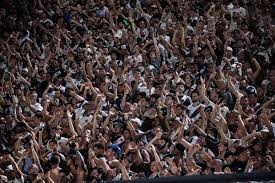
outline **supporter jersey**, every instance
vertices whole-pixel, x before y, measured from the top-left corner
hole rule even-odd
[[[201,104],[199,104],[195,106],[192,104],[187,107],[189,111],[189,117],[195,119],[193,120],[197,120],[200,116],[200,107],[205,107],[205,105],[204,105],[200,103]]]

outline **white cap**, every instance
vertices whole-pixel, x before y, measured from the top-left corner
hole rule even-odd
[[[13,171],[13,167],[14,166],[10,165],[6,167],[6,171],[7,170]]]
[[[115,33],[114,35],[114,39],[115,38],[121,39],[123,37],[121,36],[117,33]]]
[[[269,131],[267,127],[265,127],[261,130],[260,131],[260,132],[264,132],[269,133]]]
[[[154,70],[156,68],[152,65],[150,65],[148,66],[149,70]]]
[[[27,68],[23,68],[22,71],[27,72],[28,72],[28,69]]]
[[[226,47],[227,50],[232,52],[234,50],[229,46]]]
[[[135,119],[131,119],[130,121],[135,122],[140,126],[142,125],[142,121],[138,118],[133,118]]]

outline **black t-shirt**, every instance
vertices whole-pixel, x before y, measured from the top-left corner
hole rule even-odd
[[[230,169],[234,172],[239,173],[245,172],[244,171],[246,167],[247,162],[235,161],[230,165],[229,164]]]
[[[144,172],[146,177],[149,177],[150,173],[151,173],[150,168],[150,164],[146,163],[143,163],[139,164],[133,164],[130,168],[130,170],[136,173],[142,173]]]
[[[220,66],[221,64],[222,59],[224,54],[223,48],[224,47],[220,45],[220,47],[219,45],[215,51],[216,57],[217,55],[217,60],[216,65]]]
[[[82,155],[84,159],[85,160],[83,161],[88,160],[88,150],[89,149],[85,148],[78,151],[82,154]]]
[[[271,97],[275,95],[275,89],[274,91],[275,87],[275,86],[272,86],[271,82],[269,85],[268,83],[267,90],[266,96],[268,97]]]
[[[210,149],[215,155],[216,156],[220,155],[219,154],[218,148],[219,140],[216,139],[207,135],[206,138],[206,147]]]
[[[38,97],[42,97],[43,93],[47,87],[49,83],[49,82],[45,80],[46,81],[39,81],[36,79],[32,79],[31,83],[32,85],[33,86],[34,86],[37,92],[38,96]]]
[[[3,123],[4,124],[0,124],[0,136],[2,140],[2,137],[4,137],[8,132],[8,128],[7,124]],[[0,141],[1,141],[1,140],[0,140]]]
[[[51,170],[50,158],[49,160],[41,163],[42,168],[44,171],[45,172],[46,172],[50,170]],[[55,153],[50,157],[54,156],[58,156],[60,158],[60,162],[59,166],[62,170],[66,167],[66,163],[65,159],[63,159],[61,155]]]
[[[8,124],[2,123],[4,124],[0,124],[0,143],[2,143],[6,144],[4,140],[4,136],[6,140],[9,140],[10,136],[10,134],[11,130],[8,128]],[[2,147],[0,147],[0,150],[2,150]]]
[[[111,136],[111,142],[113,143],[121,137],[121,134],[114,134],[114,132]]]

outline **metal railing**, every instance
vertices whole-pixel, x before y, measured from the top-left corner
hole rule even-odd
[[[225,182],[246,182],[255,181],[259,182],[268,181],[275,182],[275,172],[268,172],[266,173],[252,173],[232,174],[212,175],[205,176],[201,175],[197,176],[180,176],[159,178],[151,179],[140,179],[128,181],[115,181],[112,183],[123,183],[127,182],[136,183],[204,183]]]

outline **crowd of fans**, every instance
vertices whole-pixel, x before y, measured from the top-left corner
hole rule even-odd
[[[274,40],[275,36],[274,17],[274,4],[267,0],[96,0],[4,0],[1,5],[0,14],[0,92],[0,174],[1,182],[46,182],[50,183],[73,182],[93,182],[174,176],[204,175],[249,172],[266,172],[275,170],[275,94]]]

